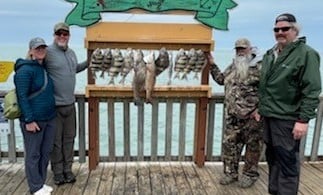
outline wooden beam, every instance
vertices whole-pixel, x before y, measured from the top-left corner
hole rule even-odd
[[[164,97],[168,98],[187,97],[197,98],[202,97],[206,97],[210,98],[212,94],[211,93],[212,91],[210,86],[209,85],[187,86],[172,86],[168,85],[166,86],[155,86],[154,91],[152,96],[155,97]],[[117,86],[95,85],[88,85],[87,84],[85,94],[86,92],[86,97],[95,97],[118,98],[126,98],[133,97],[133,91],[131,86]],[[145,95],[145,92],[141,93],[142,97],[146,96]]]

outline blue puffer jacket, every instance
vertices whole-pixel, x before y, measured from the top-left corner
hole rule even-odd
[[[27,98],[33,93],[39,91],[42,87],[44,83],[44,67],[36,61],[32,60],[18,59],[15,64],[15,69],[14,82],[16,89],[18,101],[22,114],[19,120],[29,123],[35,121],[44,121],[53,119],[56,115],[55,107],[54,90],[53,83],[52,79],[47,75],[48,83],[44,91],[31,99]]]

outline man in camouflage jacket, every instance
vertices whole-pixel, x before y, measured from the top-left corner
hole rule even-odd
[[[210,72],[213,78],[219,85],[225,85],[225,128],[222,146],[223,155],[222,155],[224,166],[224,175],[220,180],[220,184],[225,185],[238,181],[238,172],[239,162],[243,148],[246,144],[245,157],[245,163],[243,169],[242,175],[239,180],[239,186],[243,188],[249,187],[259,178],[258,169],[258,164],[262,147],[262,122],[255,115],[259,99],[257,95],[261,63],[260,64],[261,57],[257,55],[251,46],[249,40],[243,38],[237,40],[235,44],[236,55],[233,61],[226,69],[223,74],[213,60],[212,56],[208,56],[211,64]]]

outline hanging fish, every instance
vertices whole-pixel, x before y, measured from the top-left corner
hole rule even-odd
[[[182,73],[183,72],[186,65],[188,61],[188,57],[185,52],[183,48],[181,48],[178,52],[175,58],[175,65],[174,69],[176,73],[174,77],[175,78],[180,78],[180,73]]]
[[[187,55],[188,57],[187,65],[185,67],[183,71],[184,72],[181,78],[182,79],[186,79],[187,81],[187,75],[195,68],[198,58],[196,50],[193,48],[191,48],[188,53]]]
[[[146,64],[143,59],[144,57],[144,55],[142,51],[140,50],[135,50],[134,53],[134,64],[133,68],[134,70],[134,74],[132,84],[134,99],[134,103],[135,105],[139,105],[141,103],[140,96],[140,92],[144,90],[145,88],[146,69]]]
[[[193,70],[195,73],[194,78],[197,79],[198,79],[198,73],[200,73],[207,63],[207,60],[204,53],[200,48],[198,51],[197,49],[197,60],[195,68]]]
[[[120,72],[122,68],[124,63],[124,59],[120,50],[121,49],[114,49],[112,53],[112,65],[108,70],[109,75],[111,78],[108,84],[114,84],[114,79]]]
[[[106,71],[107,73],[110,67],[111,67],[113,62],[112,53],[110,48],[105,48],[107,49],[103,49],[103,54],[104,56],[101,68],[102,71],[100,77],[103,78],[104,78],[104,74]]]
[[[122,68],[120,74],[122,77],[119,83],[123,85],[124,85],[125,79],[126,77],[133,67],[134,63],[134,57],[133,50],[132,48],[128,48],[126,51],[125,55],[124,56],[124,63]]]
[[[170,65],[169,63],[168,72],[168,80],[167,85],[171,85],[172,76],[173,68],[173,63],[174,65],[173,60],[173,54],[174,53],[170,52],[169,57]]]
[[[94,50],[91,56],[91,60],[89,66],[89,68],[92,74],[94,80],[95,79],[97,78],[96,73],[97,72],[101,70],[101,68],[103,61],[104,55],[102,49],[98,48]]]
[[[157,76],[161,73],[166,69],[168,68],[169,64],[169,55],[165,47],[162,47],[159,52],[159,55],[155,61],[156,69],[156,76]]]
[[[152,103],[152,95],[156,81],[156,69],[155,60],[155,56],[153,51],[151,51],[149,55],[144,58],[144,60],[146,64],[146,76],[145,81],[146,99],[146,103]]]

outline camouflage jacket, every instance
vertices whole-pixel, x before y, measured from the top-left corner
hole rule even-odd
[[[249,118],[251,113],[256,109],[259,101],[258,94],[257,96],[258,91],[260,71],[261,65],[261,61],[257,61],[255,62],[251,62],[248,71],[248,75],[246,79],[240,80],[236,75],[236,70],[234,62],[228,66],[224,72],[222,73],[216,64],[212,64],[210,70],[212,76],[215,81],[220,85],[225,85],[225,99],[226,113],[234,116],[238,118],[245,119]]]

